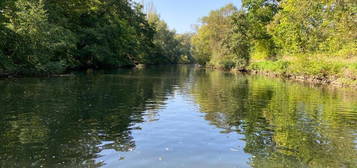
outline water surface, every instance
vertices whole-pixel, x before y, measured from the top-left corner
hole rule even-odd
[[[129,168],[144,167],[161,168],[165,167],[176,168],[190,168],[299,167],[357,167],[357,92],[352,89],[331,89],[257,76],[234,75],[218,71],[196,69],[191,66],[164,66],[160,67],[150,67],[140,70],[120,70],[108,72],[80,73],[64,77],[46,78],[31,78],[0,80],[0,167],[120,167]]]

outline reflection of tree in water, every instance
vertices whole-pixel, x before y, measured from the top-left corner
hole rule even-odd
[[[164,70],[150,69],[143,71],[120,70],[121,75],[107,74],[94,74],[86,76],[44,79],[21,79],[17,82],[4,81],[0,83],[1,94],[0,103],[1,108],[0,119],[0,167],[37,167],[41,165],[45,167],[98,167],[103,164],[95,161],[101,151],[107,149],[113,149],[117,151],[132,151],[135,147],[135,143],[130,131],[137,128],[136,124],[143,122],[145,113],[156,112],[154,110],[162,107],[167,96],[173,93],[173,86],[182,83],[188,73],[180,73],[178,68],[168,68]],[[177,78],[178,73],[182,75]]]
[[[337,96],[328,92],[295,84],[279,82],[275,80],[270,80],[263,78],[256,78],[224,74],[217,72],[209,72],[197,71],[196,78],[192,91],[196,101],[200,106],[201,111],[206,113],[205,118],[218,127],[223,128],[225,132],[236,132],[245,135],[246,146],[244,147],[244,151],[253,155],[250,162],[252,167],[357,167],[357,153],[354,141],[356,137],[353,133],[357,128],[356,116],[352,117],[353,113],[345,113],[340,110],[341,105],[349,109],[356,109],[357,104],[353,102],[353,98],[345,100],[341,100],[341,96]]]

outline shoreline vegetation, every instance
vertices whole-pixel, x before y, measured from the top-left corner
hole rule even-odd
[[[165,64],[188,63],[193,61],[190,51],[190,34],[177,34],[174,30],[170,30],[166,24],[155,11],[155,9],[144,8],[144,5],[131,0],[66,0],[60,1],[38,0],[1,0],[0,5],[0,75],[5,76],[49,76],[55,74],[61,74],[68,71],[86,69],[112,69],[143,64]]]
[[[201,23],[197,28],[197,32],[192,38],[192,52],[196,61],[203,66],[232,71],[246,71],[285,78],[313,83],[326,84],[338,86],[357,86],[357,1],[349,0],[329,0],[325,1],[305,0],[242,0],[242,8],[238,9],[231,4],[217,10],[211,11],[209,15],[201,19]]]
[[[283,60],[279,60],[273,61],[269,60],[252,62],[244,69],[235,69],[237,68],[227,69],[223,68],[214,66],[201,66],[199,67],[207,68],[216,69],[233,73],[245,73],[251,75],[255,75],[257,74],[275,78],[279,78],[284,79],[317,85],[321,85],[337,87],[346,87],[357,88],[357,61],[349,59],[344,59],[336,61],[330,61],[315,59],[317,60],[294,60],[286,58]]]
[[[92,69],[112,69],[126,67],[132,67],[143,68],[147,65],[176,64],[198,64],[202,66],[229,71],[244,71],[306,82],[346,87],[357,87],[357,1],[351,0],[328,0],[323,2],[307,0],[242,0],[242,6],[240,10],[231,4],[210,12],[208,16],[201,18],[201,23],[195,26],[195,33],[177,34],[174,30],[170,30],[165,22],[161,20],[153,5],[145,2],[141,4],[131,0],[77,0],[55,1],[33,0],[5,0],[0,2],[0,78],[16,76],[56,76],[73,71]]]
[[[320,60],[305,60],[285,61],[281,60],[277,61],[263,61],[251,63],[248,68],[251,73],[268,75],[266,76],[280,77],[297,81],[306,82],[315,84],[319,84],[335,86],[340,87],[357,87],[357,62],[346,62],[350,60],[347,59],[343,61],[336,62],[332,62]]]

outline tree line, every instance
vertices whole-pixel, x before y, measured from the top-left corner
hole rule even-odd
[[[192,39],[192,49],[194,56],[198,63],[205,65],[226,69],[239,69],[270,68],[270,70],[289,72],[306,73],[306,66],[311,66],[307,69],[313,74],[327,75],[323,73],[338,73],[347,68],[354,69],[353,73],[357,74],[357,63],[351,64],[351,61],[345,64],[341,60],[354,60],[357,56],[357,1],[351,0],[248,0],[242,0],[242,8],[238,9],[231,4],[217,10],[211,11],[209,15],[201,19],[201,24],[197,26],[197,32]],[[258,64],[257,61],[265,61],[265,64]],[[267,62],[271,63],[268,68]]]
[[[63,0],[59,1],[55,0],[2,0],[0,3],[0,73],[23,74],[27,75],[61,73],[67,70],[91,68],[114,68],[126,66],[133,66],[136,64],[151,64],[186,63],[192,60],[187,42],[189,42],[189,35],[177,35],[174,30],[170,30],[164,21],[160,20],[159,16],[155,13],[147,14],[143,12],[143,5],[130,0]]]
[[[67,70],[93,68],[114,68],[139,64],[168,64],[196,62],[203,65],[212,66],[225,69],[252,70],[267,70],[282,73],[324,76],[333,75],[347,76],[354,78],[357,73],[356,57],[357,53],[357,2],[353,0],[242,0],[242,8],[238,9],[231,4],[217,10],[211,11],[209,15],[201,19],[201,23],[194,34],[178,34],[168,28],[167,24],[153,11],[144,12],[143,5],[130,0],[2,0],[0,4],[0,73],[19,74],[44,74],[61,73]]]

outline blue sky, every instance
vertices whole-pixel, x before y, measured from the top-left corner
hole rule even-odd
[[[193,31],[192,25],[199,23],[199,18],[200,18],[209,14],[209,11],[217,9],[227,4],[231,3],[235,4],[236,7],[240,8],[241,4],[240,0],[145,0],[153,2],[157,12],[160,14],[161,18],[166,21],[171,29],[175,29],[179,33],[181,33]]]

